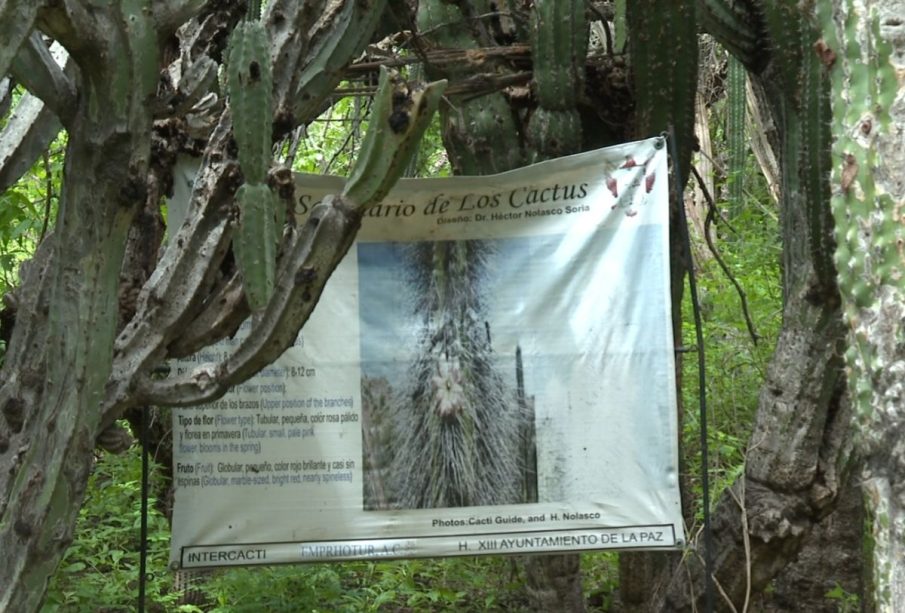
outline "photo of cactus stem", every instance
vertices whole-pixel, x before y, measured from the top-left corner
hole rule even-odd
[[[537,501],[537,479],[533,399],[526,396],[521,348],[502,353],[494,348],[495,321],[490,321],[488,272],[492,269],[498,241],[465,240],[391,244],[359,244],[360,276],[371,270],[366,261],[394,267],[402,291],[386,291],[392,305],[388,307],[410,331],[405,335],[387,330],[377,331],[374,351],[362,344],[362,412],[365,510],[459,507],[521,503]],[[361,332],[363,339],[373,331],[364,317]],[[378,304],[362,297],[362,304]],[[385,357],[379,361],[370,358],[378,354]]]

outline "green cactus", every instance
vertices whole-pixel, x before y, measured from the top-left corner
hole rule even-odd
[[[457,174],[488,174],[505,171],[523,165],[524,158],[517,120],[503,93],[496,92],[481,97],[468,100],[454,97],[440,108],[444,144],[449,154],[452,165]],[[419,3],[416,19],[419,31],[426,33],[423,38],[428,45],[444,48],[475,49],[477,45],[458,7],[443,0],[428,0]],[[469,66],[454,67],[439,76],[429,65],[429,74],[433,79],[443,75],[452,78],[464,78],[470,75]]]
[[[905,233],[902,210],[901,170],[901,101],[896,99],[901,94],[900,15],[892,5],[839,1],[828,7],[818,2],[816,8],[824,36],[816,47],[824,70],[833,74],[829,95],[834,132],[830,205],[835,221],[835,259],[846,324],[850,329],[845,359],[850,394],[858,427],[856,434],[868,519],[866,539],[869,543],[872,573],[868,601],[874,611],[898,611],[903,572],[900,550],[903,539],[901,483],[902,449],[902,407],[903,305],[905,301]]]
[[[549,110],[573,110],[584,86],[584,68],[586,60],[588,43],[588,26],[585,14],[585,2],[581,0],[536,0],[534,4],[534,26],[531,31],[531,39],[535,93],[539,106]]]
[[[799,68],[802,62],[801,47],[801,26],[802,18],[801,13],[796,3],[783,0],[763,0],[761,4],[765,24],[769,33],[771,56],[778,66],[783,90],[792,95],[796,106],[801,101],[797,99],[796,93],[799,82]]]
[[[380,201],[404,171],[420,140],[420,135],[427,126],[437,108],[446,85],[445,81],[434,82],[426,87],[411,86],[389,69],[381,67],[380,80],[371,111],[371,122],[358,157],[343,192],[343,196],[356,205]]]
[[[624,52],[627,41],[627,19],[626,15],[627,11],[626,0],[614,0],[614,24],[615,34],[614,49],[616,53],[620,53]]]
[[[277,199],[266,182],[272,159],[273,87],[270,57],[270,42],[266,29],[253,13],[260,8],[249,2],[249,19],[239,23],[231,35],[227,59],[228,90],[233,121],[233,131],[238,149],[238,158],[246,183],[239,188],[235,197],[239,210],[239,221],[233,241],[234,256],[243,279],[246,296],[252,311],[262,311],[273,293],[276,270],[277,247],[284,217],[276,213],[283,209],[277,205]]]
[[[289,66],[277,79],[279,85],[292,83],[292,114],[298,122],[311,121],[321,112],[324,98],[338,85],[349,62],[370,40],[386,8],[387,0],[373,0],[369,2],[343,2],[335,21],[337,27],[328,35],[323,35],[311,41],[311,49],[300,74],[295,74],[296,66]]]
[[[744,3],[721,0],[700,0],[697,5],[697,16],[699,23],[705,31],[714,36],[722,46],[731,52],[732,56],[748,65],[754,64],[763,54],[759,53],[759,44],[757,26],[758,21],[751,12],[751,8]]]
[[[728,113],[726,134],[729,153],[728,174],[728,180],[730,191],[730,200],[732,204],[734,213],[738,212],[737,207],[741,204],[744,188],[745,165],[747,154],[747,145],[745,129],[746,115],[746,71],[744,66],[736,57],[729,57],[727,84],[727,107]]]
[[[863,49],[856,44],[845,47],[835,38],[825,42],[841,58],[835,58],[832,69],[844,71],[846,78],[833,79],[832,97],[837,102],[832,107],[833,123],[846,129],[836,131],[832,152],[833,168],[831,207],[836,223],[835,239],[837,246],[835,257],[840,291],[848,297],[846,315],[855,325],[869,315],[866,311],[885,286],[902,288],[903,269],[901,245],[905,243],[904,235],[893,197],[883,185],[890,180],[876,172],[883,154],[894,154],[897,144],[885,150],[878,143],[891,122],[892,95],[897,91],[897,76],[892,62],[890,45],[878,35],[879,17],[872,13],[869,18],[876,37],[872,41],[873,49]],[[848,365],[856,371],[853,380],[870,381],[881,377],[884,365],[871,363],[864,358],[874,353],[863,336],[853,335],[853,344],[846,356]],[[858,16],[851,10],[834,18],[830,11],[820,9],[825,32],[846,31],[848,41],[858,41]],[[855,391],[853,399],[860,418],[865,421],[872,412],[871,390],[866,388]]]
[[[256,184],[265,182],[272,158],[273,86],[271,69],[269,37],[262,23],[258,21],[243,21],[237,25],[230,39],[227,67],[228,77],[227,83],[232,114],[234,134],[238,149],[239,164],[248,183]]]
[[[526,136],[531,153],[531,162],[540,161],[574,153],[580,151],[582,142],[582,130],[581,119],[577,110],[550,110],[542,107],[535,110],[530,119],[527,127]]]
[[[833,252],[832,221],[828,205],[829,191],[826,179],[831,165],[830,154],[831,141],[829,99],[829,82],[826,68],[819,55],[820,31],[811,16],[794,3],[777,0],[767,0],[762,3],[764,21],[770,36],[770,50],[779,81],[775,90],[781,94],[773,101],[783,137],[781,159],[784,211],[804,210],[805,216],[807,245],[817,278],[815,289],[823,294],[835,292],[836,275],[831,256]],[[791,250],[787,250],[785,258],[795,257]]]
[[[829,82],[826,69],[814,48],[820,37],[820,32],[808,18],[802,16],[800,50],[802,60],[800,81],[801,105],[800,119],[802,136],[800,158],[801,183],[806,208],[809,244],[819,283],[823,288],[832,289],[836,287],[836,272],[832,260],[834,246],[832,237],[833,225],[830,209],[827,205],[830,195],[827,179],[831,166],[830,154],[832,141],[830,122]]]
[[[274,210],[278,209],[275,204],[276,198],[267,184],[243,184],[236,193],[236,199],[239,209],[239,220],[237,229],[233,239],[233,252],[244,283],[245,293],[252,311],[261,311],[267,304],[273,292],[276,273],[277,228]]]
[[[627,16],[630,31],[629,48],[636,101],[637,131],[640,137],[649,137],[663,132],[674,126],[677,143],[679,175],[683,181],[687,179],[694,142],[695,97],[697,87],[698,45],[695,0],[676,0],[666,3],[655,0],[635,0],[628,3]]]
[[[588,26],[584,10],[584,3],[576,0],[567,2],[540,0],[534,4],[534,20],[531,35],[534,91],[539,107],[530,117],[526,132],[526,138],[532,162],[578,152],[582,145],[582,125],[576,106],[584,87],[584,74],[588,43]]]

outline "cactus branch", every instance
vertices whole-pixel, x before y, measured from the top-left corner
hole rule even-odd
[[[65,125],[73,119],[76,103],[76,90],[74,82],[64,71],[64,67],[69,66],[69,56],[63,47],[55,43],[49,50],[38,32],[33,32],[31,36],[23,43],[10,68],[12,76],[32,93],[43,101],[46,106],[56,114]]]
[[[0,79],[8,73],[10,66],[20,47],[30,35],[39,10],[45,3],[38,0],[0,0],[0,38],[3,42],[0,46]]]
[[[135,388],[144,403],[189,405],[203,403],[222,395],[232,386],[246,379],[275,359],[292,344],[313,310],[331,273],[345,255],[354,240],[364,212],[383,198],[405,167],[439,102],[446,82],[435,82],[421,88],[408,85],[385,71],[366,140],[371,145],[365,145],[354,166],[343,195],[329,197],[314,209],[303,227],[290,229],[283,245],[284,255],[279,262],[272,295],[255,320],[250,333],[222,363],[208,365],[188,376],[160,381],[149,377],[150,369],[143,369],[135,381]]]

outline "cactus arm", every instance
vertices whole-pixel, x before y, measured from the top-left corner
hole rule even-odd
[[[782,0],[763,0],[761,4],[765,25],[770,37],[769,45],[772,58],[777,65],[782,88],[794,101],[796,108],[800,101],[796,95],[799,83],[799,67],[802,63],[801,38],[802,17],[795,3]]]
[[[615,0],[614,14],[615,40],[614,45],[616,53],[623,53],[625,49],[628,38],[627,33],[627,0]]]
[[[20,47],[30,34],[34,25],[38,12],[44,3],[37,0],[0,0],[0,38],[3,42],[0,46],[0,79],[9,72],[10,66]]]
[[[259,312],[265,308],[273,292],[277,257],[276,225],[274,212],[276,208],[275,197],[268,185],[261,183],[246,184],[241,185],[235,196],[240,212],[239,223],[233,238],[233,250],[238,268],[243,279],[246,296],[252,311]]]
[[[439,105],[440,99],[446,87],[446,81],[438,81],[423,87],[411,87],[396,74],[392,74],[387,68],[381,66],[380,81],[372,110],[371,121],[363,143],[361,151],[343,191],[343,198],[356,209],[379,203],[402,174],[409,160],[417,149],[420,137]]]
[[[128,60],[118,64],[129,73],[118,85],[117,90],[126,99],[131,99],[128,107],[129,124],[136,127],[142,125],[146,120],[145,106],[156,94],[159,77],[159,60],[158,27],[152,18],[151,0],[121,0],[119,11],[119,26],[129,42],[125,49]],[[143,152],[141,157],[148,157]]]
[[[679,154],[678,169],[683,181],[687,180],[694,140],[695,97],[697,86],[698,48],[695,2],[691,0],[676,0],[667,4],[655,0],[635,0],[628,3],[627,12],[630,33],[629,48],[636,101],[637,125],[638,135],[647,137],[666,131],[670,125],[674,126]]]
[[[737,214],[742,201],[744,184],[745,165],[747,154],[747,146],[745,130],[746,122],[746,71],[743,63],[735,57],[730,57],[729,62],[727,80],[727,123],[726,138],[729,152],[728,179],[733,214]]]
[[[817,278],[815,289],[825,295],[836,294],[836,272],[833,262],[834,243],[832,213],[829,205],[830,191],[827,179],[831,169],[830,85],[826,69],[815,50],[815,45],[820,39],[820,33],[811,19],[803,15],[801,28],[800,55],[802,59],[800,70],[801,109],[800,116],[802,138],[800,156],[801,183],[806,215],[808,242]]]
[[[227,64],[227,82],[234,135],[238,148],[238,160],[247,183],[257,184],[264,182],[271,164],[272,152],[272,127],[273,117],[272,98],[273,88],[269,36],[260,21],[243,21],[237,25],[231,36]]]
[[[239,211],[238,225],[233,241],[233,250],[237,265],[244,282],[245,292],[250,307],[256,314],[265,308],[273,292],[276,271],[277,243],[282,231],[276,225],[277,199],[265,182],[272,162],[273,87],[270,54],[270,41],[265,25],[256,18],[257,7],[251,6],[248,20],[243,21],[236,26],[231,36],[227,64],[229,98],[233,121],[233,133],[237,144],[239,164],[246,181],[238,190],[235,198]]]
[[[585,3],[578,0],[561,1],[547,0],[536,0],[534,7],[534,20],[531,36],[532,56],[534,64],[534,80],[536,97],[541,107],[551,110],[566,110],[574,108],[584,86],[584,68],[586,60],[588,43],[588,25],[583,8]]]
[[[227,282],[212,292],[206,303],[206,307],[168,348],[168,357],[173,358],[180,358],[188,356],[236,332],[244,320],[251,315],[240,274],[236,272]]]
[[[318,23],[329,23],[329,28],[316,28],[307,44],[299,44],[294,48],[298,54],[299,70],[292,68],[293,63],[280,60],[275,73],[278,83],[287,83],[285,89],[277,92],[278,107],[297,123],[308,121],[314,118],[321,106],[321,101],[340,81],[345,67],[355,54],[359,52],[370,39],[379,23],[386,6],[386,0],[345,0],[336,19],[319,19]],[[267,16],[273,28],[277,27],[274,18],[278,11],[268,6]],[[284,82],[281,77],[289,77]]]
[[[777,0],[763,0],[761,7],[770,38],[769,45],[774,82],[770,86],[782,137],[780,161],[782,168],[783,224],[791,226],[800,225],[807,238],[802,242],[816,274],[810,290],[814,298],[836,293],[835,272],[832,260],[833,247],[827,178],[830,164],[829,150],[831,141],[829,122],[829,82],[826,69],[815,51],[821,34],[810,15],[795,4]],[[784,250],[784,274],[794,274],[802,269],[793,265],[791,261],[804,255],[795,244]],[[793,283],[788,278],[785,287],[793,287]]]
[[[724,0],[698,0],[697,7],[697,15],[700,27],[706,32],[710,34],[735,57],[748,66],[752,66],[759,61],[760,52],[760,45],[758,37],[758,29],[761,21],[751,8],[749,3],[735,2]]]
[[[64,123],[68,123],[74,114],[76,102],[76,90],[74,82],[64,73],[64,67],[70,64],[68,54],[63,47],[56,43],[49,50],[38,32],[33,32],[20,48],[10,67],[10,71],[13,77],[47,105]]]
[[[190,376],[172,378],[162,381],[141,376],[136,382],[136,391],[143,401],[176,406],[184,406],[203,403],[221,396],[236,382],[246,379],[282,354],[294,341],[298,331],[310,315],[326,283],[329,271],[337,265],[351,245],[361,221],[361,215],[347,206],[338,197],[327,197],[322,204],[315,208],[302,228],[292,229],[286,252],[281,261],[273,294],[252,331],[222,363],[206,365]]]
[[[0,192],[4,191],[13,184],[30,169],[34,161],[38,159],[59,132],[61,128],[60,122],[41,100],[30,94],[26,94],[19,101],[11,118],[0,134]]]

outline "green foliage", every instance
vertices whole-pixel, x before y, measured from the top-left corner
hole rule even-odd
[[[50,585],[43,612],[94,613],[129,611],[136,609],[138,591],[141,459],[139,450],[134,448],[121,455],[103,454],[97,459],[89,482],[85,503],[81,509],[74,539]],[[148,534],[148,565],[147,602],[149,611],[176,611],[179,594],[171,589],[171,577],[167,570],[169,550],[169,529],[167,521],[156,509],[156,500],[152,497],[149,501]],[[152,467],[152,483],[161,483],[157,467]]]
[[[307,611],[326,611],[348,613],[372,611],[452,611],[456,610],[515,611],[523,610],[526,605],[520,593],[520,582],[513,561],[501,558],[453,558],[445,560],[411,560],[392,562],[353,562],[329,565],[321,564],[253,569],[235,569],[218,574],[203,588],[214,603],[213,608],[205,609],[211,613],[248,613],[266,610],[272,613]]]
[[[781,286],[779,222],[764,180],[755,167],[753,158],[749,156],[745,176],[746,191],[741,202],[732,204],[737,212],[730,225],[718,223],[720,237],[732,240],[716,241],[720,255],[746,294],[751,320],[760,340],[755,344],[748,332],[738,293],[715,259],[695,263],[699,294],[703,314],[706,361],[709,440],[712,502],[743,472],[747,441],[752,429],[759,393],[781,324],[782,291]],[[689,352],[683,358],[681,393],[685,411],[683,438],[688,475],[696,500],[700,501],[700,432],[697,355]],[[696,343],[690,300],[687,291],[683,305],[683,346],[694,347]],[[726,210],[731,203],[716,201],[718,210]]]
[[[581,556],[581,571],[583,579],[584,594],[589,611],[610,611],[616,603],[616,592],[619,586],[618,553],[610,551],[586,553]]]
[[[21,262],[31,257],[45,229],[51,227],[56,215],[63,162],[62,150],[65,143],[65,136],[60,136],[51,146],[47,154],[36,162],[30,170],[14,185],[4,192],[0,192],[0,296],[19,284],[18,267]]]
[[[239,568],[215,572],[211,577],[197,580],[190,587],[204,594],[205,605],[178,605],[181,593],[173,589],[173,575],[167,568],[169,531],[166,519],[156,510],[155,499],[150,499],[147,603],[148,611],[226,613],[327,611],[341,613],[376,611],[522,611],[528,608],[523,589],[524,577],[518,561],[508,557],[475,557]],[[102,454],[97,460],[77,527],[75,539],[51,583],[43,612],[115,612],[135,610],[137,604],[140,506],[140,453],[136,447],[121,455]],[[587,554],[581,562],[591,611],[607,611],[617,584],[615,552]],[[151,484],[161,484],[159,469],[152,465]]]
[[[48,150],[16,184],[0,194],[0,298],[19,284],[19,268],[21,263],[31,257],[44,234],[52,227],[57,213],[63,163],[62,153],[65,143],[65,134],[61,134]],[[0,339],[0,366],[6,349],[4,342]],[[0,117],[0,130],[5,124]],[[19,98],[18,93],[14,98],[14,103]]]
[[[825,593],[825,598],[835,603],[836,609],[839,613],[855,613],[862,610],[861,601],[860,597],[856,594],[851,593],[846,591],[840,584],[836,583],[834,587]]]
[[[333,174],[348,177],[370,119],[370,104],[359,97],[350,97],[339,99],[317,119],[309,125],[292,163],[293,171],[315,174]],[[418,151],[414,156],[405,176],[422,177],[434,177],[449,176],[451,172],[448,158],[442,144],[439,118],[435,113],[421,140]]]

